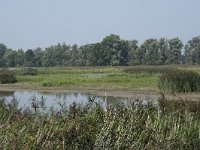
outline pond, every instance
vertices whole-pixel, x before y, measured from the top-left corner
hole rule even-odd
[[[103,96],[99,96],[93,95],[89,93],[57,93],[45,92],[35,91],[25,90],[21,91],[0,91],[0,99],[5,99],[7,103],[8,102],[12,102],[13,100],[18,103],[18,108],[26,109],[27,108],[31,108],[34,101],[35,105],[39,105],[39,103],[43,102],[45,107],[45,111],[49,111],[52,107],[55,110],[59,109],[60,107],[59,103],[64,105],[68,107],[74,103],[81,104],[83,105],[87,103],[89,99],[94,99],[99,102],[104,106],[102,107],[106,107],[109,105],[115,105],[119,103],[129,103],[133,101],[135,99],[123,97]],[[141,103],[146,104],[149,102],[145,100]],[[153,102],[156,103],[156,101]]]

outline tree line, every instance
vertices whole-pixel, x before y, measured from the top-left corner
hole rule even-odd
[[[43,67],[66,66],[116,66],[139,65],[155,65],[178,64],[200,64],[200,36],[194,37],[190,40],[184,45],[182,41],[178,37],[170,39],[164,38],[156,39],[152,38],[145,40],[140,46],[137,40],[127,40],[121,39],[119,35],[112,34],[105,37],[101,42],[92,44],[87,44],[79,47],[77,44],[71,45],[62,44],[58,43],[57,45],[51,46],[44,49],[39,48],[26,50],[21,49],[17,50],[10,49],[4,44],[0,44],[0,67],[18,67],[22,66],[27,67]]]

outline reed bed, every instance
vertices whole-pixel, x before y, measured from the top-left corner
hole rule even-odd
[[[28,67],[29,68],[25,68],[17,69],[16,72],[17,74],[27,76],[25,75],[29,75],[34,76],[38,74],[38,70],[36,68],[32,68]]]
[[[90,98],[87,104],[85,105],[74,104],[67,108],[64,103],[60,103],[60,111],[55,111],[53,110],[47,114],[43,113],[38,113],[20,109],[17,108],[17,103],[15,100],[13,103],[7,104],[4,99],[0,101],[0,144],[3,149],[71,149],[76,150],[93,149],[182,149],[200,149],[200,116],[198,110],[192,107],[181,107],[187,105],[187,102],[179,101],[167,101],[163,96],[159,101],[159,106],[154,106],[150,101],[147,105],[143,105],[141,100],[135,101],[129,105],[119,104],[115,106],[109,106],[105,109],[100,103],[95,101],[95,98]],[[170,106],[172,102],[174,107]]]
[[[0,83],[3,84],[13,83],[17,82],[16,75],[15,77],[15,72],[11,70],[6,69],[2,69],[1,71],[0,69]]]
[[[97,74],[114,73],[120,73],[122,72],[122,68],[106,67],[50,67],[48,68],[36,68],[38,69],[38,73],[41,74]]]
[[[198,73],[191,71],[179,70],[175,70],[177,71],[171,71],[166,73],[166,72],[162,74],[159,78],[160,78],[159,83],[159,87],[162,91],[163,90],[174,92],[196,92],[200,91],[200,75]]]
[[[135,67],[130,67],[124,68],[124,72],[132,74],[160,74],[166,72],[174,71],[178,69],[177,66],[133,66]]]

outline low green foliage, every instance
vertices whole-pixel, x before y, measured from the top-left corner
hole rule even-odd
[[[20,74],[23,75],[37,75],[38,73],[37,69],[33,68],[24,68],[20,70]]]
[[[176,70],[178,71],[173,71],[165,73],[164,73],[160,76],[159,87],[160,89],[175,92],[195,92],[200,91],[200,75],[197,73],[192,71]]]
[[[142,88],[151,89],[156,89],[157,87],[158,81],[158,77],[151,74],[131,74],[123,72],[123,71],[122,67],[113,67],[115,68],[108,67],[82,68],[78,68],[72,67],[74,68],[67,67],[69,68],[38,68],[38,75],[36,76],[26,76],[18,75],[17,78],[21,86],[21,84],[26,85],[34,83],[35,86],[40,88],[45,87],[54,87],[72,89],[101,89],[105,90],[106,89],[110,90],[115,89],[119,90],[144,89]]]
[[[36,86],[47,87],[61,87],[66,88],[91,89],[132,89],[145,88],[149,88],[153,89],[157,88],[158,81],[158,77],[150,75],[136,74],[132,75],[128,74],[105,74],[100,76],[99,74],[92,74],[88,75],[80,74],[54,74],[46,76],[48,75],[28,76],[19,76],[17,77],[20,83],[33,83],[33,82],[38,85]]]
[[[172,71],[177,70],[177,67],[175,66],[135,66],[133,67],[126,67],[124,70],[124,72],[132,74],[139,74],[137,73],[142,74],[158,74],[166,72],[168,72]]]
[[[43,87],[52,87],[53,86],[51,82],[47,81],[43,81],[42,84]]]
[[[17,80],[15,76],[15,72],[11,70],[6,69],[2,69],[1,71],[0,69],[0,83],[2,84],[13,83],[17,82]]]
[[[67,108],[64,104],[60,103],[61,109],[58,111],[52,111],[48,114],[36,114],[29,111],[23,111],[18,109],[15,101],[10,104],[6,104],[4,100],[0,100],[0,144],[3,149],[78,149],[76,150],[93,149],[179,149],[183,150],[194,149],[200,149],[200,118],[199,110],[189,106],[187,107],[180,107],[183,106],[187,106],[187,102],[173,101],[169,101],[162,98],[160,100],[159,107],[155,107],[150,101],[147,105],[142,105],[142,100],[135,101],[129,105],[118,104],[118,105],[105,108],[99,103],[95,102],[93,98],[85,105],[74,104]]]
[[[158,90],[158,84],[160,89],[165,90],[172,91],[176,92],[176,91],[180,92],[185,91],[196,91],[195,87],[198,86],[196,77],[192,80],[190,76],[186,76],[178,73],[179,72],[186,72],[183,70],[198,72],[199,74],[199,66],[190,67],[192,66],[172,65],[166,66],[143,66],[121,67],[59,67],[41,68],[37,68],[38,74],[34,76],[26,75],[20,75],[20,69],[18,68],[15,69],[15,72],[17,72],[17,76],[18,83],[14,85],[24,88],[30,88],[30,83],[32,88],[48,88],[54,87],[64,89],[69,89],[106,90]],[[177,76],[173,78],[173,82],[170,82],[170,84],[165,84],[170,80],[167,80],[170,75]],[[175,89],[177,83],[180,88],[184,87],[184,90],[180,89],[180,90]],[[181,83],[186,84],[193,87],[187,89],[187,86],[182,86]],[[191,82],[195,82],[195,86],[191,85]],[[161,73],[160,79],[163,78],[159,82],[159,76]],[[175,88],[171,88],[173,85]]]
[[[99,74],[116,73],[120,73],[124,70],[120,67],[50,67],[46,68],[42,67],[44,68],[38,68],[38,73],[41,74],[52,74],[50,75],[55,74]]]

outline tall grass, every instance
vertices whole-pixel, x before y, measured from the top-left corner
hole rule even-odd
[[[0,69],[0,83],[2,84],[13,83],[17,82],[17,80],[15,76],[15,72],[11,70],[6,69],[2,69],[1,71]]]
[[[38,74],[38,70],[35,68],[23,68],[19,70],[17,70],[18,72],[18,74],[23,75],[33,75],[31,76],[36,75]]]
[[[16,105],[10,105],[5,103],[5,101],[0,101],[0,144],[5,149],[75,149],[79,150],[90,149],[187,149],[200,149],[200,117],[195,109],[190,109],[177,107],[176,109],[172,109],[166,104],[161,108],[162,112],[156,107],[150,103],[147,105],[140,105],[142,104],[133,102],[132,104],[128,105],[119,104],[115,106],[110,106],[105,109],[100,103],[96,103],[94,99],[90,99],[86,105],[73,104],[67,109],[64,104],[60,104],[61,108],[58,112],[52,110],[50,114],[35,114],[24,112],[21,110],[17,109]],[[162,99],[162,104],[167,102],[163,97]],[[173,106],[179,105],[178,100]]]
[[[49,68],[36,68],[38,69],[38,73],[41,74],[100,74],[104,73],[102,74],[109,73],[120,73],[122,72],[122,68],[106,67],[51,67]]]
[[[192,71],[176,70],[178,71],[173,71],[165,73],[164,73],[160,76],[159,87],[161,90],[165,90],[173,92],[195,92],[200,91],[200,75],[197,73]]]
[[[124,68],[124,72],[134,74],[139,74],[137,73],[142,74],[160,74],[166,72],[174,71],[178,69],[177,68],[176,66],[133,66],[135,67],[130,67]]]

